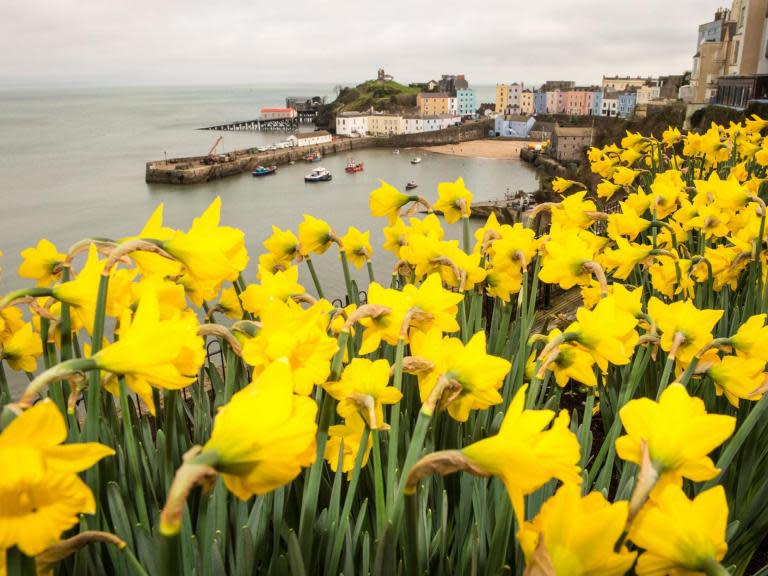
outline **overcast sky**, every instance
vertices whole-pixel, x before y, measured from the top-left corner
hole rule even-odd
[[[271,0],[3,0],[0,4],[0,84],[63,83],[118,84],[345,83],[373,77],[380,66],[403,82],[430,79],[442,73],[465,73],[472,84],[518,81],[538,84],[548,79],[571,79],[581,83],[597,83],[604,74],[654,75],[679,73],[690,68],[699,24],[711,19],[715,9],[729,0],[492,0],[477,1],[435,0],[302,0],[290,2]]]

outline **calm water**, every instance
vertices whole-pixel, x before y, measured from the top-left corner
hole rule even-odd
[[[321,165],[332,171],[335,179],[331,183],[305,184],[302,177],[317,165],[299,164],[281,167],[277,175],[259,179],[244,175],[189,187],[145,184],[144,179],[145,161],[167,157],[205,154],[219,134],[195,129],[228,121],[255,118],[261,106],[283,105],[286,95],[332,95],[332,85],[279,87],[70,89],[59,91],[0,91],[0,215],[0,248],[5,254],[0,263],[5,270],[0,276],[0,293],[26,285],[15,277],[20,251],[45,236],[63,250],[85,236],[120,237],[136,233],[159,202],[165,203],[166,224],[184,229],[219,194],[222,198],[222,223],[244,229],[253,264],[272,225],[295,229],[305,212],[328,220],[341,235],[349,225],[372,230],[374,253],[382,251],[381,221],[369,217],[368,195],[381,178],[399,187],[414,179],[421,194],[435,199],[437,182],[463,177],[477,200],[500,198],[506,189],[536,189],[534,172],[520,161],[481,160],[422,153],[423,163],[411,166],[409,151],[397,156],[386,150],[363,150],[355,158],[365,163],[365,172],[352,175],[345,174],[346,155],[324,157]],[[328,297],[343,293],[343,280],[337,259],[332,251],[317,259]],[[254,132],[225,133],[222,151],[265,144],[282,139],[286,135]],[[388,277],[391,259],[378,256],[376,270],[379,277]],[[493,86],[480,90],[480,101],[492,100]],[[252,281],[255,271],[251,265],[245,278]],[[448,235],[460,238],[458,224]]]

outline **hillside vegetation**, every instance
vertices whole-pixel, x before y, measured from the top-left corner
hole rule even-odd
[[[377,111],[400,112],[414,111],[416,107],[416,98],[421,88],[406,86],[394,81],[387,81],[369,80],[355,87],[345,87],[340,90],[336,99],[331,103],[326,105],[318,117],[318,125],[334,127],[335,123],[335,118],[338,113],[348,111],[363,111],[368,110],[372,107]]]

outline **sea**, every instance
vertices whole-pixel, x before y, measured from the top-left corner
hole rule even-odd
[[[356,150],[355,159],[365,164],[364,173],[345,174],[346,155],[326,156],[319,164],[333,172],[331,183],[306,184],[302,177],[318,164],[281,165],[276,175],[258,179],[246,174],[191,186],[145,184],[145,165],[148,160],[206,154],[220,135],[224,137],[218,152],[265,145],[283,140],[288,134],[272,132],[212,132],[200,128],[239,120],[256,119],[262,106],[284,106],[287,96],[334,96],[334,85],[330,85],[135,87],[0,88],[0,252],[0,294],[30,284],[16,275],[21,251],[45,237],[61,250],[86,237],[119,238],[136,234],[159,203],[164,203],[165,224],[184,230],[219,195],[222,201],[221,224],[244,229],[251,262],[244,275],[247,282],[255,282],[257,257],[273,225],[295,230],[306,213],[327,220],[340,235],[350,226],[371,231],[376,275],[388,282],[393,260],[382,249],[384,220],[370,217],[368,195],[383,180],[401,189],[411,180],[418,182],[417,192],[434,201],[438,183],[462,177],[476,200],[500,199],[506,191],[537,189],[535,172],[522,161],[466,158],[406,149],[396,156],[388,149]],[[344,290],[342,271],[335,249],[314,259],[327,297],[342,297]],[[478,88],[479,101],[493,101],[493,87]],[[448,227],[448,238],[461,238],[460,224]],[[367,285],[367,273],[352,271],[362,287]],[[310,289],[312,280],[303,270],[302,281]],[[423,158],[419,165],[409,163],[414,154]]]

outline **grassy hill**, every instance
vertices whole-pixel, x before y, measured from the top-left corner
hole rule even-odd
[[[400,112],[416,111],[416,97],[421,88],[405,86],[394,81],[386,81],[370,80],[353,87],[345,87],[340,90],[336,100],[324,107],[317,120],[318,126],[335,127],[335,116],[340,112],[351,111],[366,111],[372,107],[377,111]]]

